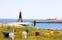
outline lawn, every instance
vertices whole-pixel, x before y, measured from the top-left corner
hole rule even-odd
[[[35,35],[36,29],[35,27],[29,27],[27,26],[26,28],[18,27],[11,27],[9,31],[7,28],[8,27],[0,27],[0,40],[11,40],[8,38],[4,38],[2,32],[10,32],[8,33],[12,32],[13,28],[17,29],[16,30],[15,34],[14,32],[15,36],[15,39],[13,40],[62,40],[62,30],[51,30],[39,28],[38,31],[40,31],[40,36],[37,36]],[[26,39],[22,38],[22,32],[24,32],[27,28],[28,30],[28,37]],[[44,34],[46,33],[49,33],[49,35],[47,35],[48,37],[47,39]],[[53,31],[53,33],[50,32]]]

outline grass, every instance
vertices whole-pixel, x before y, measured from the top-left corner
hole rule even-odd
[[[36,30],[36,28],[32,27],[20,28],[22,27],[15,27],[16,29],[15,35],[15,39],[13,40],[62,40],[62,30],[53,30],[54,32],[52,36],[50,32],[52,31],[45,29],[40,29],[42,28],[39,29],[40,33],[40,36],[36,36],[35,34]],[[8,38],[4,38],[2,34],[2,32],[5,32],[3,31],[8,32],[12,32],[13,28],[12,26],[10,30],[7,29],[7,27],[0,27],[0,40],[11,40]],[[28,37],[25,39],[22,38],[22,32],[26,30],[26,29],[30,30],[28,32]],[[47,38],[44,37],[44,33],[48,33],[47,32],[49,33],[49,37]],[[61,31],[59,34],[58,31]]]

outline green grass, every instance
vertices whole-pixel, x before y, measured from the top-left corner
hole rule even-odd
[[[44,35],[44,33],[49,32],[47,33],[51,32],[46,29],[40,29],[42,28],[39,29],[40,33],[40,36],[35,36],[36,28],[32,27],[20,28],[22,27],[15,27],[17,31],[15,33],[15,39],[13,40],[62,40],[62,34],[61,32],[61,34],[56,33],[59,31],[61,31],[62,32],[62,31],[62,30],[52,30],[54,31],[54,35],[49,35],[49,38],[45,38]],[[4,38],[2,34],[2,32],[5,32],[3,31],[8,32],[12,32],[13,29],[12,26],[10,30],[7,29],[7,27],[1,27],[0,30],[0,40],[11,40],[8,38]],[[22,32],[26,30],[26,29],[30,30],[28,32],[28,38],[24,39],[22,37]]]

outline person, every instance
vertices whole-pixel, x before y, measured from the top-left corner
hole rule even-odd
[[[8,25],[7,29],[10,30],[10,25]]]
[[[36,21],[34,19],[33,24],[34,22],[34,28],[36,25]]]

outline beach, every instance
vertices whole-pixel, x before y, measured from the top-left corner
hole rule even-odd
[[[9,25],[10,26],[14,26],[19,27],[17,26],[22,27],[26,27],[22,25],[24,25],[33,24],[30,22],[6,22],[4,23],[0,23],[0,27],[3,27],[1,26],[5,27]]]
[[[54,24],[50,23],[36,23],[36,25],[37,26],[33,27],[33,23],[31,22],[1,22],[0,25],[0,39],[3,40],[10,40],[10,38],[7,38],[3,37],[3,32],[10,33],[12,33],[14,28],[15,30],[16,28],[16,32],[14,32],[14,40],[62,40],[62,30],[58,29],[60,30],[55,29],[57,30],[50,29],[52,28],[56,28],[61,27],[62,24],[60,24],[52,23]],[[23,32],[27,32],[25,31],[28,30],[27,37],[28,38],[23,38],[22,35]],[[38,33],[39,31],[39,35],[35,33]],[[29,26],[30,25],[32,26]],[[9,26],[10,26],[10,27],[9,28]],[[39,27],[39,28],[38,29],[38,27]],[[43,27],[43,28],[42,29],[42,27]],[[49,29],[49,27],[50,27],[50,28]]]
[[[38,30],[35,28],[27,26],[24,28],[22,27],[24,26],[19,27],[20,26],[15,27],[16,31],[15,33],[14,31],[14,40],[62,40],[62,30],[57,30],[45,29],[40,28],[39,30]],[[13,28],[11,26],[9,30],[7,27],[3,27],[1,28],[0,29],[0,40],[10,40],[10,38],[7,38],[3,37],[3,33],[2,35],[3,32],[12,33]],[[28,30],[27,38],[22,38],[22,32],[25,32],[25,30]],[[36,31],[38,31],[40,32],[38,36],[36,36],[35,32],[36,34]]]

